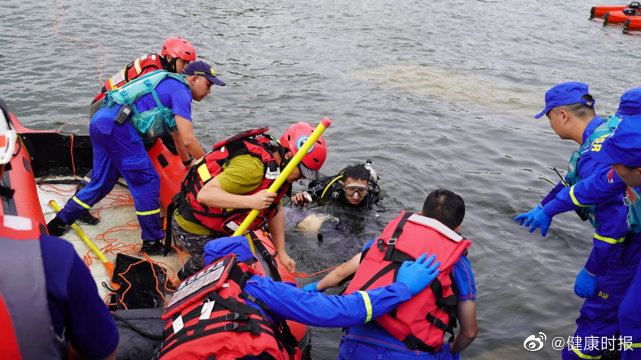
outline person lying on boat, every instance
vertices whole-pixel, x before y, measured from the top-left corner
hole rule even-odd
[[[180,37],[171,37],[166,39],[162,46],[161,54],[146,54],[128,64],[120,71],[106,81],[105,82],[99,94],[95,96],[91,103],[89,114],[90,119],[102,105],[105,96],[108,91],[119,88],[125,84],[150,72],[157,70],[163,70],[174,73],[181,74],[190,62],[196,61],[196,52],[194,47],[186,40]]]
[[[0,303],[0,351],[2,359],[22,359],[26,360],[83,358],[88,359],[116,359],[119,335],[114,321],[98,293],[96,285],[87,267],[77,254],[71,244],[62,239],[41,233],[41,228],[37,222],[29,218],[4,213],[0,218]],[[11,161],[17,142],[17,135],[10,122],[9,112],[4,102],[0,100],[0,179],[2,179],[7,165]],[[10,189],[0,183],[2,203],[11,203],[14,192],[21,189]],[[23,166],[22,159],[14,166]]]
[[[163,252],[162,240],[164,236],[160,216],[160,178],[146,152],[143,142],[169,133],[173,135],[180,159],[189,165],[190,156],[197,159],[206,154],[194,134],[191,113],[191,100],[200,101],[210,93],[211,85],[225,86],[223,82],[216,77],[213,68],[204,62],[198,61],[188,64],[182,76],[160,70],[146,75],[108,93],[106,102],[93,117],[90,124],[90,135],[93,151],[93,179],[69,201],[61,211],[46,225],[50,234],[61,235],[82,215],[111,191],[121,174],[126,181],[135,203],[135,209],[142,232],[142,252],[152,256]]]
[[[344,207],[350,208],[369,209],[380,200],[380,189],[378,185],[378,178],[377,173],[373,170],[370,159],[364,164],[359,164],[346,167],[336,175],[324,178],[318,181],[312,181],[309,185],[309,190],[298,193],[291,198],[292,202],[299,206],[307,206],[312,202],[325,202],[330,201]]]
[[[249,225],[248,230],[255,230],[267,225],[280,259],[286,268],[291,272],[295,271],[295,261],[288,256],[285,246],[284,216],[280,200],[291,188],[291,183],[303,177],[314,180],[318,178],[318,172],[325,160],[327,152],[325,140],[320,137],[276,193],[266,191],[314,130],[313,126],[307,123],[299,122],[289,127],[283,134],[278,143],[271,135],[265,134],[268,128],[250,130],[240,133],[214,145],[214,150],[193,165],[183,181],[177,203],[171,221],[171,227],[174,239],[192,256],[177,275],[183,280],[204,267],[203,250],[206,243],[215,238],[232,235],[252,209],[262,210],[255,221]]]
[[[172,297],[179,299],[170,303],[162,316],[167,322],[159,352],[159,358],[164,360],[185,358],[206,359],[264,359],[301,359],[301,351],[285,320],[291,320],[308,325],[326,327],[348,327],[370,322],[387,313],[425,289],[439,273],[439,262],[434,260],[434,256],[423,254],[414,261],[403,262],[394,281],[384,286],[343,296],[305,293],[294,284],[276,281],[261,274],[262,264],[256,260],[246,236],[236,236],[212,240],[205,245],[205,257],[208,267],[182,283]]]
[[[471,266],[466,255],[470,241],[462,238],[459,233],[465,212],[464,201],[460,196],[446,189],[436,189],[425,198],[422,211],[417,214],[405,212],[389,223],[381,235],[363,246],[363,251],[333,270],[319,281],[307,285],[302,289],[313,294],[336,286],[354,276],[345,293],[372,288],[390,283],[393,279],[392,274],[403,260],[417,257],[424,252],[432,253],[441,261],[438,293],[434,293],[434,285],[396,310],[395,319],[388,315],[370,323],[348,328],[341,342],[339,359],[374,359],[383,356],[396,359],[458,359],[459,353],[473,342],[478,331],[476,316],[476,288]],[[453,326],[458,321],[461,327],[454,337]],[[450,333],[450,342],[443,342],[445,333]],[[445,310],[436,305],[445,304]]]

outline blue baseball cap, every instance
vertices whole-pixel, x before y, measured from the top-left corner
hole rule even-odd
[[[619,105],[618,109],[615,114],[618,117],[630,116],[635,115],[641,115],[641,87],[639,87],[628,90],[622,94]]]
[[[607,164],[621,164],[633,167],[641,167],[641,126],[638,125],[641,123],[641,116],[636,116],[623,119],[618,127],[602,144],[599,150],[591,150],[592,158],[596,161]]]
[[[183,75],[193,75],[202,76],[210,80],[213,84],[221,86],[225,86],[225,83],[216,77],[216,74],[213,68],[208,64],[202,61],[195,61],[188,64],[183,71]]]
[[[205,264],[208,265],[212,262],[233,253],[236,254],[239,261],[244,261],[255,258],[254,257],[247,238],[243,236],[234,236],[232,237],[226,237],[214,239],[205,244],[204,249],[204,256]]]
[[[591,107],[594,107],[594,101],[588,101],[581,98],[585,95],[588,95],[588,85],[580,82],[566,82],[555,86],[546,92],[545,97],[545,107],[541,112],[534,116],[537,119],[547,114],[553,107],[582,103]]]

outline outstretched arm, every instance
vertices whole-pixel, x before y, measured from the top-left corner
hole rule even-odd
[[[351,259],[345,262],[334,269],[319,281],[311,284],[315,284],[315,289],[308,288],[309,285],[304,288],[305,291],[323,291],[329,288],[335,287],[339,285],[341,281],[354,274],[358,268],[361,258],[361,253],[358,253]]]

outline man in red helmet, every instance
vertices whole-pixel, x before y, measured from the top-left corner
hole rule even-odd
[[[277,178],[281,171],[298,151],[314,130],[314,126],[300,121],[288,128],[282,136],[279,143],[272,136],[265,134],[268,128],[257,129],[243,132],[215,145],[213,150],[197,163],[193,165],[183,182],[172,220],[172,230],[174,237],[187,251],[192,257],[178,274],[183,279],[202,269],[205,265],[203,257],[204,246],[208,241],[233,234],[252,208],[262,211],[256,220],[249,226],[248,230],[256,230],[267,224],[280,259],[284,266],[292,273],[295,269],[295,262],[286,253],[284,230],[284,214],[279,200],[290,190],[291,183],[302,177],[315,180],[327,154],[325,139],[320,137],[276,193],[266,191],[270,184]]]
[[[186,40],[180,37],[172,37],[165,40],[162,48],[161,55],[153,54],[147,54],[133,61],[105,82],[99,94],[95,96],[90,107],[90,118],[102,105],[102,101],[107,91],[115,89],[120,87],[126,83],[143,75],[149,72],[162,69],[174,73],[181,74],[187,65],[191,62],[196,60],[196,53],[194,47]]]

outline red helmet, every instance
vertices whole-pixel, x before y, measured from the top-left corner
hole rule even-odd
[[[196,60],[196,53],[194,47],[186,40],[180,37],[171,37],[166,40],[163,45],[161,55],[164,56],[169,55],[175,58],[183,59],[190,62]]]
[[[326,159],[327,151],[326,142],[321,135],[303,158],[301,162],[304,166],[301,170],[306,178],[311,179],[315,179],[319,176],[317,172],[321,167]],[[292,155],[295,155],[314,130],[315,128],[310,124],[303,122],[298,122],[287,129],[283,134],[280,140],[280,144],[291,151]]]

